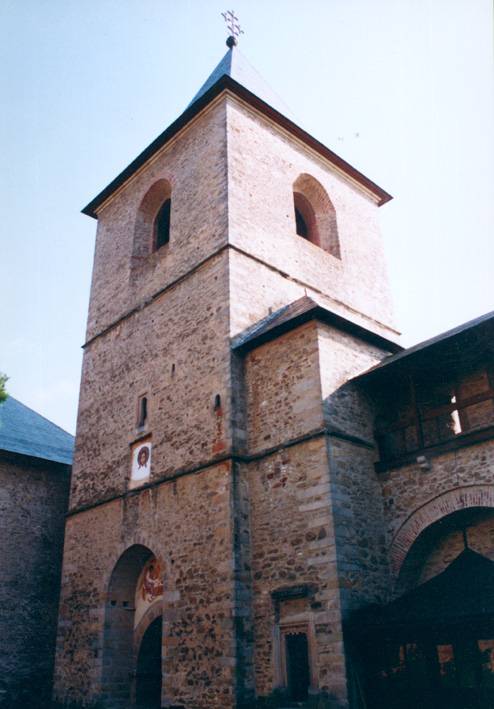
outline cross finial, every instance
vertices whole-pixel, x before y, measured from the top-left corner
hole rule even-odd
[[[227,39],[226,43],[229,48],[232,48],[238,44],[238,39],[240,35],[244,33],[240,26],[238,18],[235,14],[233,10],[228,10],[228,11],[221,13],[224,19],[230,34]]]

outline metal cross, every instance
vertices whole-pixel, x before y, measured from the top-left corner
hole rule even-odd
[[[221,13],[224,19],[231,36],[234,40],[234,44],[237,44],[239,35],[244,33],[240,26],[238,18],[235,14],[233,10],[230,10],[225,12]]]

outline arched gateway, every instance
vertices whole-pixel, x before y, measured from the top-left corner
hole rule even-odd
[[[103,660],[102,694],[106,707],[113,709],[135,706],[147,709],[159,709],[161,704],[162,668],[162,612],[163,582],[160,562],[146,546],[134,545],[126,550],[118,560],[111,575],[106,603]]]

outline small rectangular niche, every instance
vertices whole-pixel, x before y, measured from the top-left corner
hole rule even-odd
[[[129,487],[133,488],[143,484],[150,479],[151,471],[151,463],[152,443],[150,438],[134,443],[131,448],[131,471]]]

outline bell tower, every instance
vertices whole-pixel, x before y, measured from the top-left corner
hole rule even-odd
[[[349,542],[339,531],[338,459],[327,438],[337,429],[346,446],[359,445],[360,469],[372,464],[372,454],[364,444],[372,434],[363,402],[337,393],[352,376],[397,349],[376,210],[391,196],[295,124],[288,110],[241,54],[233,30],[227,52],[183,113],[82,211],[98,223],[81,386],[70,508],[67,520],[57,652],[55,698],[73,707],[96,702],[109,709],[140,705],[189,709],[254,707],[272,696],[303,701],[314,695],[331,706],[348,706],[347,678],[342,633],[346,597],[341,588]],[[379,589],[379,574],[364,567],[372,588]],[[369,511],[378,520],[380,508],[370,500]],[[376,544],[372,528],[367,543]]]

